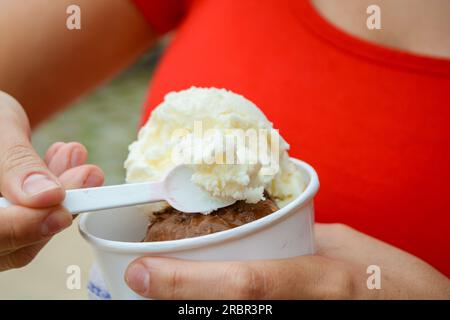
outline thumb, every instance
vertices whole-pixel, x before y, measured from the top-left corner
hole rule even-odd
[[[18,102],[10,96],[4,93],[0,92],[0,192],[10,201],[16,204],[34,208],[49,207],[59,204],[64,198],[65,194],[61,184],[45,165],[33,148],[30,141],[30,132],[28,120],[24,111]]]
[[[346,281],[340,268],[335,267],[329,263],[328,259],[317,256],[303,256],[281,260],[212,262],[183,260],[155,257],[146,257],[140,258],[131,263],[125,274],[125,281],[132,290],[145,297],[157,299],[294,299],[314,299],[328,297],[333,297],[333,292],[340,292],[342,279]]]

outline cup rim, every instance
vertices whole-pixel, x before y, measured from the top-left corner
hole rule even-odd
[[[84,239],[93,246],[102,250],[123,253],[155,253],[181,251],[188,249],[192,249],[204,246],[209,246],[221,242],[225,242],[232,239],[240,238],[268,227],[279,220],[288,216],[294,212],[293,208],[299,208],[309,203],[318,191],[319,185],[318,175],[312,166],[303,161],[293,158],[289,158],[297,166],[304,170],[309,176],[309,182],[305,189],[299,196],[282,208],[269,215],[249,223],[227,230],[206,235],[195,237],[176,240],[149,242],[127,242],[104,239],[93,235],[89,232],[86,224],[90,216],[97,213],[93,212],[82,213],[78,222],[78,229]]]

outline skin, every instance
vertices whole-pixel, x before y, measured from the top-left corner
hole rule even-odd
[[[88,0],[57,0],[33,0],[27,1],[5,0],[0,2],[0,90],[0,177],[0,193],[16,205],[6,209],[0,209],[0,271],[26,266],[51,237],[71,224],[72,216],[59,205],[65,197],[65,189],[100,186],[103,182],[103,172],[96,166],[86,164],[87,150],[79,143],[58,143],[50,147],[45,158],[41,159],[32,147],[30,140],[31,126],[35,125],[79,96],[115,74],[131,62],[155,40],[155,36],[134,6],[123,0],[92,1]],[[67,31],[65,21],[68,4],[78,4],[82,9],[82,31]],[[15,31],[12,37],[11,30]]]
[[[86,164],[87,151],[80,143],[56,143],[49,148],[44,159],[40,159],[31,146],[29,135],[30,131],[26,117],[20,105],[12,97],[0,92],[0,135],[2,139],[2,148],[0,148],[0,189],[5,197],[16,204],[8,208],[0,208],[0,271],[24,266],[30,262],[53,235],[71,225],[73,216],[58,204],[64,199],[64,189],[101,186],[105,177],[99,167]],[[52,181],[51,188],[39,190],[33,194],[25,192],[24,183],[33,174],[47,177]]]
[[[7,92],[19,101],[26,110],[32,127],[63,107],[81,95],[91,90],[104,81],[112,77],[132,62],[155,41],[156,37],[142,16],[128,0],[30,0],[26,1],[2,0],[0,4],[0,79],[0,90]],[[67,30],[66,25],[66,8],[73,3],[81,7],[81,30]],[[15,30],[13,37],[10,30]]]
[[[0,209],[0,271],[26,266],[52,236],[70,225],[73,217],[60,205],[67,189],[102,185],[104,176],[100,168],[86,164],[87,152],[82,144],[57,142],[49,148],[44,159],[40,159],[30,143],[31,128],[50,115],[112,76],[129,64],[142,52],[156,41],[157,37],[134,6],[127,0],[31,0],[27,1],[3,0],[0,5],[0,140],[0,192],[16,205],[6,209]],[[199,262],[151,257],[138,259],[129,266],[125,278],[130,287],[144,296],[155,298],[249,298],[253,299],[316,298],[450,298],[449,280],[423,261],[402,251],[342,225],[316,225],[318,251],[317,255],[272,261],[228,262]],[[376,1],[356,0],[335,1],[314,0],[315,6],[328,20],[345,30],[368,40],[418,53],[440,56],[450,56],[449,44],[446,37],[450,22],[444,15],[450,4],[445,0],[420,1],[416,0]],[[358,19],[358,7],[364,13],[368,4],[378,4],[383,8],[383,32],[367,32]],[[65,27],[66,7],[70,4],[78,4],[82,9],[82,31],[68,31]],[[382,268],[382,290],[368,290],[366,267],[374,262]],[[409,17],[422,14],[421,24],[411,27]],[[13,38],[9,30],[15,30]]]
[[[425,1],[416,0],[311,0],[318,12],[333,24],[348,33],[375,43],[417,54],[450,58],[450,41],[448,41],[448,30],[450,30],[450,21],[449,17],[450,7],[450,2],[446,0],[431,0]],[[366,9],[371,5],[379,6],[381,14],[381,30],[369,30],[366,25],[367,14]]]
[[[143,296],[156,299],[448,299],[450,295],[450,285],[448,279],[423,261],[405,252],[341,224],[316,224],[315,228],[317,251],[315,255],[278,260],[241,262],[237,261],[221,262],[207,262],[187,261],[164,258],[139,258],[128,267],[125,279],[129,286]],[[369,290],[366,283],[369,276],[366,272],[368,265],[377,264],[381,270],[381,290]]]

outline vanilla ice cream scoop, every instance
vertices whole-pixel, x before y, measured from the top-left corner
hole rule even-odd
[[[264,189],[281,207],[301,193],[305,186],[304,179],[291,162],[287,153],[289,146],[256,105],[242,96],[224,89],[192,87],[186,90],[167,94],[163,102],[155,108],[146,124],[141,128],[137,140],[129,146],[129,155],[125,163],[127,175],[126,179],[128,183],[161,180],[170,169],[181,163],[190,165],[194,172],[191,180],[214,197],[225,201],[244,200],[249,203],[256,203],[264,198]],[[162,209],[168,205],[161,203],[159,207],[153,207],[154,212]]]

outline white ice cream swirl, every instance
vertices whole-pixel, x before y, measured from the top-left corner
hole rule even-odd
[[[193,87],[186,90],[167,94],[164,100],[152,113],[147,123],[141,128],[137,140],[130,145],[128,159],[124,162],[127,173],[126,182],[160,181],[169,170],[179,163],[189,163],[194,170],[193,181],[215,197],[239,200],[255,203],[264,198],[265,189],[281,208],[304,190],[305,183],[301,175],[290,160],[287,152],[289,146],[273,127],[256,105],[242,96],[223,89]],[[154,212],[161,209],[167,205],[161,202],[158,206],[153,206]]]

